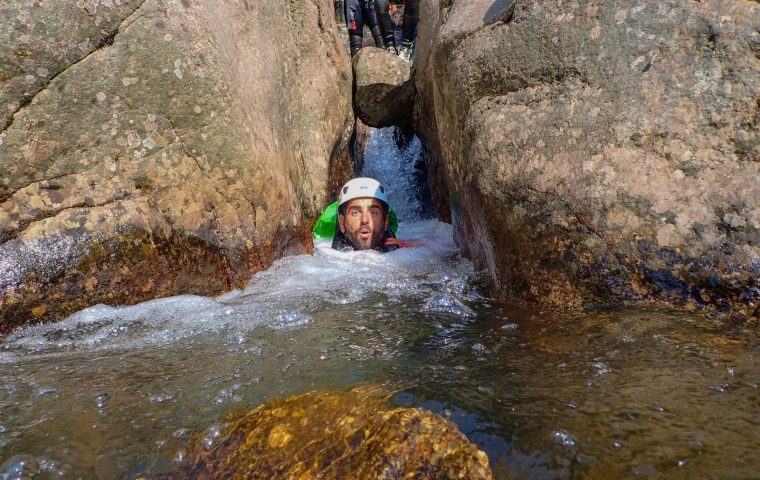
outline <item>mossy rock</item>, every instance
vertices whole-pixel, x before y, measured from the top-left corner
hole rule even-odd
[[[487,456],[466,438],[453,423],[435,414],[416,408],[387,408],[388,394],[380,388],[361,387],[345,392],[311,392],[299,396],[267,402],[248,412],[233,412],[225,418],[227,427],[217,443],[209,449],[204,448],[200,439],[194,442],[187,466],[181,471],[164,474],[152,478],[279,479],[492,479]]]

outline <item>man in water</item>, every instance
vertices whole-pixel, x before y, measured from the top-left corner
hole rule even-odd
[[[364,250],[373,249],[384,253],[395,250],[399,247],[397,239],[389,227],[389,205],[384,187],[375,179],[364,177],[360,177],[351,180],[345,184],[341,190],[338,205],[338,219],[335,237],[331,247],[340,250]]]
[[[411,59],[416,38],[419,20],[419,0],[375,0],[376,9],[384,44],[386,49],[395,53],[397,52],[400,57],[411,63]],[[395,42],[395,36],[391,17],[391,13],[396,6],[404,4],[401,47],[396,51]]]

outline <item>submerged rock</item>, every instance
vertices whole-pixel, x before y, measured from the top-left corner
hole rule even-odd
[[[230,414],[225,420],[227,427],[220,432],[219,441],[208,448],[200,439],[188,457],[187,467],[181,471],[160,475],[154,479],[199,478],[298,479],[306,478],[333,479],[462,479],[475,480],[492,478],[486,455],[466,439],[453,423],[429,412],[414,408],[386,409],[388,395],[379,389],[357,388],[347,392],[311,392],[303,395],[265,403],[251,411]]]
[[[411,78],[411,69],[409,64],[398,56],[379,48],[371,47],[365,47],[360,50],[352,60],[355,83],[354,106],[356,114],[366,125],[378,128],[411,123],[414,100],[414,84]]]
[[[525,2],[482,0],[462,2],[422,0],[415,70],[418,95],[414,122],[427,149],[440,205],[446,201],[452,214],[458,245],[479,267],[487,268],[500,296],[560,307],[577,307],[624,299],[689,299],[696,303],[758,314],[760,269],[760,55],[757,33],[760,28],[760,5],[755,2],[666,2],[646,0],[628,6],[615,1]]]
[[[87,2],[63,0],[48,4],[11,0],[0,5],[0,169],[0,332],[31,322],[55,319],[94,303],[123,304],[184,292],[210,295],[245,283],[254,271],[267,267],[276,257],[310,248],[310,225],[327,201],[328,189],[336,189],[351,172],[349,142],[352,126],[350,61],[337,33],[329,0],[297,0],[286,2],[225,2],[157,1]]]

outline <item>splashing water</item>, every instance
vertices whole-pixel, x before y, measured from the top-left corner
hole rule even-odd
[[[423,215],[416,208],[411,169],[398,178],[382,178],[386,163],[419,158],[397,147],[388,131],[374,130],[369,144],[388,155],[368,155],[366,167],[387,184],[403,221],[398,235],[416,246],[389,253],[336,251],[318,244],[314,254],[282,258],[269,269],[256,274],[246,288],[213,299],[189,295],[154,300],[130,307],[92,306],[58,323],[30,327],[11,334],[0,345],[0,478],[131,478],[147,472],[159,472],[188,460],[188,440],[196,435],[209,447],[225,433],[220,417],[236,407],[257,405],[265,399],[323,389],[347,389],[360,384],[387,384],[395,393],[393,404],[424,408],[446,417],[488,454],[496,478],[620,478],[636,476],[667,478],[754,478],[758,469],[760,384],[760,349],[754,332],[727,328],[708,317],[672,310],[623,308],[558,316],[502,304],[484,297],[471,264],[459,257],[450,226],[434,220],[414,221]]]
[[[228,293],[215,299],[188,295],[155,300],[128,307],[115,308],[103,304],[89,307],[60,322],[40,325],[20,330],[10,335],[0,347],[0,364],[16,363],[32,356],[55,357],[86,348],[92,351],[124,350],[165,346],[203,334],[218,334],[233,331],[243,334],[261,327],[276,329],[290,329],[303,327],[315,321],[307,312],[316,305],[347,304],[360,302],[370,296],[382,293],[392,298],[409,297],[429,298],[428,303],[439,305],[445,310],[467,317],[469,309],[449,289],[435,294],[441,271],[465,279],[472,273],[470,264],[457,258],[450,226],[433,220],[410,224],[400,224],[399,235],[415,244],[415,248],[402,249],[392,255],[373,252],[338,252],[329,248],[329,243],[318,244],[314,255],[301,255],[278,260],[270,269],[256,274],[246,289]]]
[[[422,144],[417,137],[413,136],[409,139],[397,138],[401,133],[394,127],[380,129],[370,129],[370,134],[364,156],[364,164],[361,170],[361,175],[377,179],[386,187],[390,203],[393,207],[401,221],[412,222],[431,217],[432,213],[427,197],[423,175],[421,170],[424,165]]]

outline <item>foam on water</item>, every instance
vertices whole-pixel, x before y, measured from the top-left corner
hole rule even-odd
[[[308,295],[320,296],[329,301],[336,299],[341,293],[358,292],[387,291],[417,276],[430,275],[450,269],[466,268],[465,263],[457,258],[450,225],[433,220],[409,224],[400,224],[398,236],[408,246],[388,254],[380,254],[374,251],[341,252],[331,249],[328,242],[317,243],[315,255],[290,257],[278,261],[267,271],[256,273],[249,286],[235,299],[240,300],[246,297]],[[409,283],[408,288],[412,291],[417,287]],[[232,301],[236,297],[226,297]]]
[[[84,348],[94,350],[109,348],[133,348],[144,346],[166,344],[223,325],[220,321],[224,314],[218,302],[213,299],[189,295],[183,295],[145,302],[137,305],[118,308],[100,304],[82,310],[59,322],[34,326],[16,331],[10,335],[0,348],[6,355],[0,356],[0,362],[16,361],[18,357],[9,353],[27,356],[31,354],[47,355],[63,353]]]
[[[234,332],[237,336],[263,326],[277,330],[289,330],[308,327],[314,320],[302,310],[319,302],[330,304],[355,303],[374,293],[384,293],[392,297],[415,296],[430,297],[428,309],[468,316],[468,308],[450,292],[434,292],[442,278],[465,277],[471,270],[471,265],[457,256],[450,225],[433,220],[414,223],[401,223],[398,237],[410,245],[391,253],[381,254],[374,252],[341,252],[331,249],[328,243],[317,244],[314,255],[301,255],[280,259],[268,270],[257,273],[244,290],[231,292],[214,299],[190,295],[184,295],[154,300],[127,307],[96,305],[76,313],[61,322],[30,327],[14,332],[0,347],[0,363],[10,363],[31,355],[58,355],[82,349],[131,349],[168,344],[204,333]]]

